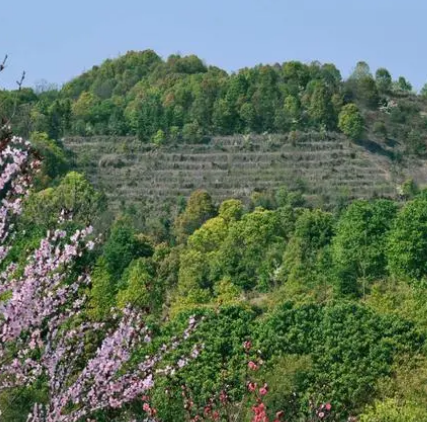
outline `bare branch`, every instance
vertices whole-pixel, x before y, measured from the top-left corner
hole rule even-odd
[[[21,76],[21,78],[18,82],[17,80],[16,82],[18,86],[18,90],[20,91],[22,87],[23,83],[25,79],[26,73],[24,70]]]
[[[2,63],[0,65],[0,72],[4,70],[6,66],[7,58],[8,60],[8,55],[6,54],[4,58]]]

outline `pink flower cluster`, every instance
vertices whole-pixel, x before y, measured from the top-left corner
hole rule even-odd
[[[151,335],[140,314],[129,308],[117,314],[111,323],[113,327],[105,335],[92,358],[86,359],[88,337],[99,337],[101,329],[106,330],[106,324],[84,321],[83,309],[85,302],[84,292],[90,285],[90,277],[85,273],[75,278],[74,271],[77,260],[94,247],[94,243],[91,239],[92,227],[70,234],[60,229],[48,233],[23,267],[11,262],[0,276],[0,293],[3,299],[0,303],[0,390],[23,385],[29,385],[42,375],[48,380],[49,400],[47,405],[35,404],[32,412],[28,417],[28,422],[76,422],[89,419],[94,412],[107,409],[118,409],[142,396],[153,387],[156,376],[172,374],[199,356],[202,347],[196,345],[188,355],[181,356],[174,365],[162,366],[163,358],[191,336],[198,323],[194,317],[190,318],[188,327],[181,336],[162,346],[158,352],[135,364],[130,361],[135,351],[151,341]],[[0,140],[0,195],[4,198],[0,210],[0,263],[6,258],[13,237],[14,219],[22,211],[22,200],[30,191],[32,174],[39,166],[38,160],[32,157],[30,145],[19,138],[6,137]],[[147,403],[143,406],[150,419],[154,419],[155,411]],[[64,213],[59,220],[59,226],[64,222]],[[81,369],[82,362],[86,360],[85,366]]]
[[[263,400],[268,393],[269,389],[268,383],[263,383],[261,387],[254,381],[247,381],[247,389],[254,401],[254,403],[251,408],[253,416],[252,417],[251,422],[270,422],[270,419],[267,413],[267,407]],[[252,371],[258,371],[261,366],[263,362],[258,356],[256,363],[253,359],[248,361],[248,369]],[[249,341],[245,341],[243,345],[244,350],[248,357],[251,353],[252,347],[252,343]],[[278,411],[275,415],[273,422],[281,422],[284,415],[284,411]]]
[[[22,200],[28,193],[31,186],[31,174],[39,168],[40,163],[31,152],[31,148],[29,143],[20,138],[10,136],[8,128],[0,127],[0,133],[5,133],[4,137],[0,139],[0,197],[2,197],[0,211],[0,263],[4,260],[10,248],[7,242],[9,237],[13,234],[13,228],[14,218],[22,212]]]
[[[263,362],[259,356],[250,358],[252,351],[252,343],[246,340],[243,345],[244,354],[248,360],[247,366],[248,372],[246,376],[246,384],[247,394],[239,401],[233,401],[227,393],[227,388],[224,388],[209,398],[207,402],[202,409],[198,408],[191,397],[191,392],[186,385],[181,385],[183,401],[183,406],[187,416],[187,420],[194,422],[210,421],[215,422],[221,420],[230,421],[243,420],[246,410],[251,412],[251,422],[283,422],[284,412],[280,411],[276,412],[273,420],[268,416],[267,407],[263,400],[270,390],[267,382],[260,385],[249,377],[248,374],[259,370]]]

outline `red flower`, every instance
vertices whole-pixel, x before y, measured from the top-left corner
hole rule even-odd
[[[259,392],[261,396],[263,396],[267,394],[268,390],[268,388],[266,384],[261,388],[260,387]]]
[[[325,405],[326,410],[329,411],[331,410],[332,406],[329,402]]]
[[[252,371],[256,371],[258,368],[257,364],[252,361],[251,360],[248,364],[249,369],[254,370]]]
[[[251,392],[255,391],[256,387],[257,389],[257,384],[253,382],[249,382],[248,385],[248,390]]]
[[[283,417],[284,413],[284,411],[278,411],[275,416],[276,416],[276,419],[279,420]]]

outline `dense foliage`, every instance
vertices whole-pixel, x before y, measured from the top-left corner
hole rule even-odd
[[[138,224],[137,204],[115,217],[107,211],[105,197],[94,189],[84,176],[69,169],[69,157],[57,139],[69,133],[137,134],[143,142],[200,141],[205,135],[315,128],[319,132],[338,129],[358,143],[370,129],[369,113],[384,113],[384,127],[376,129],[376,136],[385,136],[384,130],[408,131],[408,149],[419,154],[423,144],[416,132],[425,122],[413,104],[423,101],[409,93],[411,87],[402,77],[395,83],[386,69],[379,69],[373,78],[366,63],[359,63],[350,79],[343,81],[335,66],[293,62],[272,66],[260,66],[230,75],[193,57],[170,56],[165,62],[149,50],[108,61],[56,90],[35,93],[27,89],[0,93],[0,106],[4,112],[17,106],[18,131],[31,133],[33,146],[7,133],[0,132],[0,199],[0,408],[2,421],[72,422],[191,421],[311,422],[316,421],[423,421],[427,400],[426,310],[427,193],[410,181],[404,184],[398,200],[382,199],[343,201],[334,209],[315,206],[297,190],[282,186],[254,192],[247,203],[231,197],[216,204],[209,192],[198,189],[188,199],[180,198],[177,216],[146,215],[152,226]]]
[[[404,143],[408,152],[422,154],[426,151],[423,135],[425,131],[425,95],[416,96],[408,82],[402,76],[394,83],[389,72],[381,67],[373,76],[366,62],[359,62],[348,79],[344,81],[339,71],[333,64],[314,62],[309,64],[293,61],[271,65],[260,65],[230,74],[214,66],[207,65],[197,56],[170,55],[165,61],[152,50],[139,52],[132,51],[114,60],[109,59],[67,83],[59,89],[48,84],[12,91],[0,91],[0,115],[13,116],[14,129],[24,136],[34,132],[48,134],[49,138],[56,139],[71,135],[134,135],[142,141],[157,144],[184,142],[191,143],[205,141],[207,136],[243,133],[283,133],[295,130],[340,131],[356,141],[367,134],[379,140],[385,137]]]

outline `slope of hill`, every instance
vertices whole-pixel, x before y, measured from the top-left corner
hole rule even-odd
[[[187,196],[196,189],[203,188],[209,191],[217,201],[232,197],[246,199],[255,190],[273,189],[283,185],[302,190],[306,196],[319,205],[335,204],[342,199],[396,195],[396,185],[405,179],[404,173],[389,157],[368,151],[365,147],[353,144],[343,136],[336,134],[321,136],[317,133],[306,133],[293,136],[286,135],[272,135],[217,137],[207,144],[155,147],[142,144],[135,138],[96,137],[88,138],[68,138],[65,145],[75,153],[75,166],[79,170],[86,173],[96,186],[104,190],[110,200],[112,208],[116,209],[122,204],[145,202],[158,206],[164,201],[174,202],[178,196]]]

